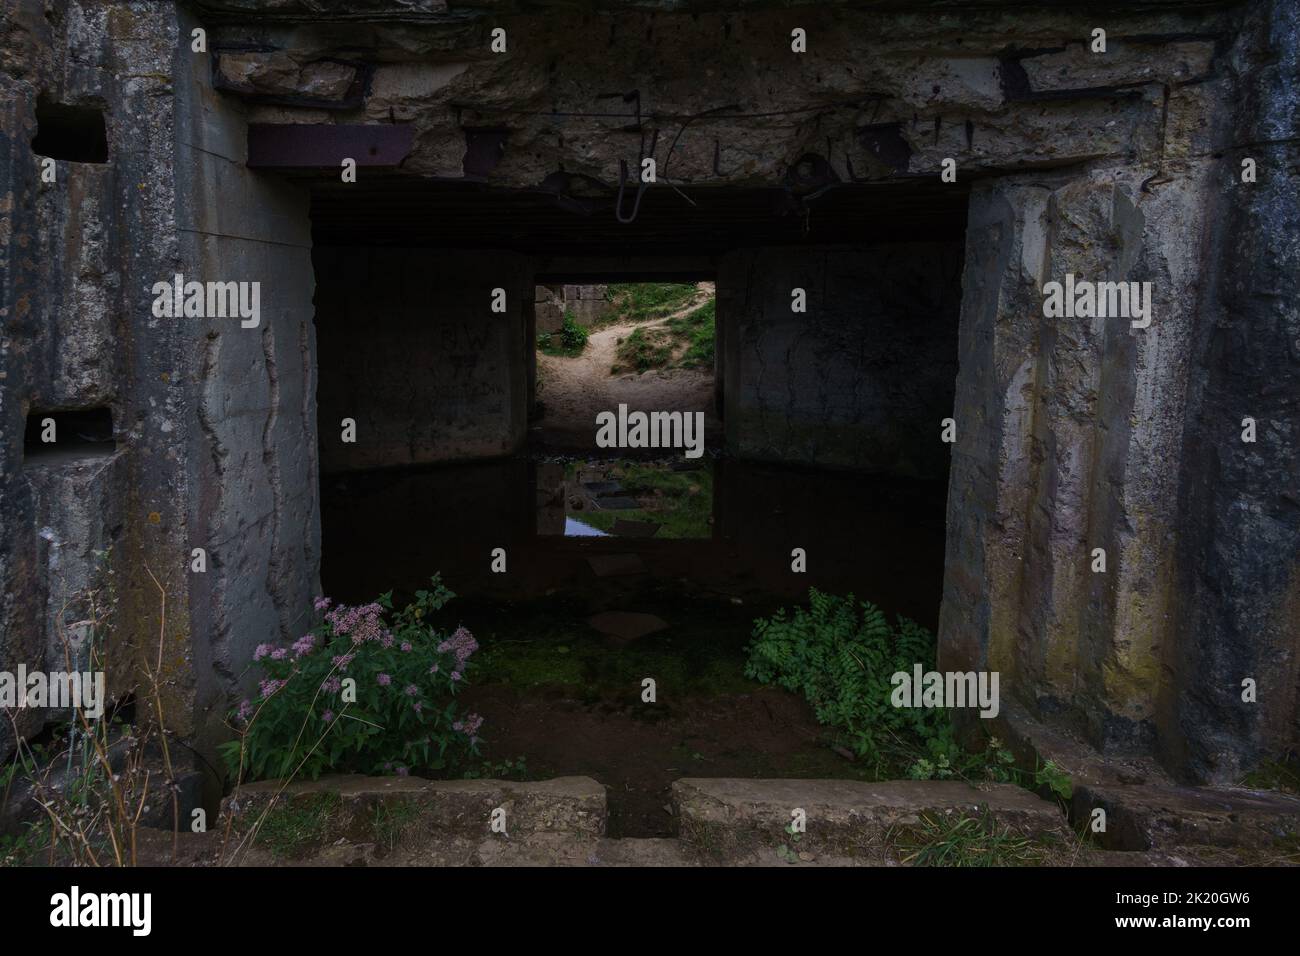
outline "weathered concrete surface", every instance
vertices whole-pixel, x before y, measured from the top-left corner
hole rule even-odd
[[[1196,846],[1248,847],[1262,849],[1284,846],[1289,839],[1293,853],[1295,841],[1300,835],[1300,798],[1268,791],[1236,789],[1109,785],[1085,785],[1076,787],[1071,805],[1071,817],[1078,822],[1089,821],[1097,808],[1106,811],[1106,830],[1095,837],[1107,849],[1138,851],[1155,849],[1167,851]]]
[[[323,470],[328,472],[499,456],[516,450],[526,434],[528,397],[524,369],[524,303],[534,296],[531,273],[524,259],[492,252],[320,247],[314,255],[320,282],[315,323],[320,351],[320,442]],[[356,443],[342,441],[342,421],[348,417],[356,422]],[[493,312],[494,289],[505,290],[505,313]]]
[[[162,693],[175,730],[186,736],[194,726],[185,655],[187,607],[182,551],[187,490],[172,469],[186,455],[183,431],[164,427],[185,384],[179,373],[190,346],[171,328],[148,328],[151,272],[176,258],[171,69],[176,44],[174,19],[151,3],[66,2],[53,7],[27,0],[6,6],[0,31],[0,395],[0,669],[61,666],[65,611],[83,610],[88,593],[100,592],[101,638],[113,622],[115,639],[104,647],[110,696],[118,697],[138,688],[137,654],[159,649],[159,592],[147,573],[151,570],[170,596]],[[118,454],[111,462],[88,462],[78,455],[49,458],[29,473],[24,467],[23,428],[31,412],[106,408],[111,413]],[[41,182],[42,164],[31,148],[39,102],[103,109],[110,157],[106,166],[55,160],[55,183]],[[44,715],[22,710],[18,715],[20,732],[38,730]],[[11,753],[11,724],[0,719],[0,759]]]
[[[834,8],[758,9],[739,11],[694,8],[691,16],[622,8],[617,16],[554,10],[522,17],[509,10],[443,13],[391,7],[389,23],[368,23],[358,11],[346,23],[275,23],[273,17],[221,26],[216,44],[218,63],[229,54],[253,96],[281,98],[281,105],[258,107],[257,117],[274,122],[410,122],[416,126],[416,149],[406,164],[410,171],[451,177],[464,174],[464,128],[508,130],[504,153],[486,176],[500,184],[535,185],[556,171],[614,186],[619,162],[653,154],[663,175],[676,181],[752,185],[779,181],[801,157],[812,152],[829,159],[842,180],[937,171],[941,158],[956,157],[963,170],[1025,168],[1111,158],[1146,161],[1160,151],[1164,83],[1194,83],[1213,73],[1213,44],[1230,23],[1216,12],[1152,9],[1107,20],[1115,53],[1101,66],[1072,52],[1089,34],[1096,18],[1084,12],[991,9],[943,14]],[[359,109],[292,109],[282,105],[293,72],[283,65],[289,50],[296,69],[350,59],[370,45],[387,51],[371,58],[377,85]],[[637,115],[633,104],[601,99],[612,90],[640,90],[642,119],[661,133],[652,149],[640,130],[606,114]],[[488,30],[499,25],[507,30],[508,52],[492,54]],[[809,53],[792,54],[789,38],[795,26],[808,31]],[[556,63],[555,53],[577,42],[584,54]],[[303,78],[300,93],[306,105],[318,84]]]
[[[802,809],[806,815],[806,830],[797,846],[806,852],[882,860],[899,832],[919,828],[925,820],[952,820],[989,815],[996,824],[1016,833],[1036,838],[1064,839],[1069,835],[1064,816],[1056,806],[1010,784],[991,784],[976,788],[959,781],[892,781],[872,783],[836,780],[770,780],[685,778],[673,783],[673,803],[680,820],[682,838],[701,849],[714,851],[731,860],[762,847],[773,847],[788,840],[793,810]]]
[[[1207,194],[1217,226],[1206,256],[1202,320],[1196,325],[1192,347],[1196,370],[1186,420],[1186,463],[1178,490],[1183,533],[1179,539],[1177,626],[1180,640],[1168,646],[1164,663],[1170,672],[1160,744],[1163,759],[1189,779],[1236,783],[1266,754],[1295,753],[1300,740],[1300,434],[1300,168],[1295,159],[1300,130],[1300,9],[1292,2],[1255,5],[1235,51],[1236,101],[1231,124],[1216,137],[1223,159],[1216,164],[1216,188]],[[1258,166],[1256,183],[1241,182],[1242,162],[1251,157]],[[1241,441],[1245,418],[1256,421],[1257,441]],[[1258,686],[1254,701],[1245,700],[1248,679]]]
[[[939,440],[943,420],[953,414],[953,384],[957,369],[957,316],[960,306],[960,250],[951,244],[893,244],[876,246],[773,248],[724,255],[718,273],[718,303],[727,446],[732,453],[749,458],[799,462],[929,478],[946,476],[950,446]],[[805,290],[806,312],[792,311],[794,289]]]
[[[271,814],[288,813],[312,818],[317,838],[297,850],[303,856],[335,843],[367,846],[387,841],[387,850],[415,861],[433,852],[445,863],[464,863],[475,857],[493,857],[489,842],[531,841],[529,847],[544,846],[549,857],[584,856],[604,832],[607,812],[604,787],[587,777],[566,777],[543,781],[458,780],[432,781],[409,777],[326,776],[314,781],[296,781],[284,787],[281,781],[265,781],[240,787],[222,803],[222,813],[239,836],[233,859],[254,862],[243,858],[256,841],[248,836],[259,831]],[[493,814],[503,810],[504,833],[493,828]]]
[[[958,380],[959,433],[950,486],[948,565],[940,630],[941,666],[1000,669],[1005,687],[1046,715],[1078,722],[1094,745],[1111,754],[1158,751],[1169,768],[1186,779],[1234,783],[1265,753],[1284,752],[1295,740],[1300,526],[1294,498],[1297,372],[1295,171],[1267,145],[1295,133],[1295,72],[1275,67],[1267,50],[1294,50],[1295,18],[1256,4],[1228,71],[1197,87],[1200,124],[1184,116],[1166,130],[1164,161],[1146,177],[1134,172],[1007,178],[978,185],[971,199],[962,321],[962,368]],[[1121,321],[1042,321],[1040,288],[1067,273],[1152,281],[1156,304],[1151,327],[1137,331]],[[1258,151],[1264,173],[1257,184],[1240,183],[1240,159]],[[1203,122],[1229,101],[1240,101],[1235,128]],[[1271,690],[1252,704],[1243,700],[1243,679],[1263,675]],[[1256,445],[1241,443],[1242,416],[1264,423]],[[1092,573],[1092,550],[1106,549],[1107,572]]]
[[[92,669],[91,636],[101,636],[111,622],[110,549],[125,520],[118,490],[130,481],[125,455],[117,451],[99,455],[75,451],[66,453],[30,454],[24,467],[36,502],[35,512],[40,560],[45,570],[44,648],[30,660],[43,660],[52,669],[83,672]],[[57,713],[48,710],[41,719],[68,719],[68,710]],[[95,648],[96,659],[105,651]]]
[[[948,567],[940,629],[941,667],[987,667],[1003,672],[1004,686],[1045,713],[1079,721],[1096,747],[1115,751],[1150,750],[1167,717],[1163,660],[1184,638],[1173,620],[1178,535],[1195,535],[1177,506],[1194,322],[1203,285],[1199,253],[1208,225],[1202,197],[1213,181],[1213,160],[1185,167],[1176,181],[1145,191],[1141,175],[1098,172],[1084,178],[1009,178],[978,187],[972,197],[957,391],[958,435],[950,484]],[[1150,328],[1135,329],[1122,319],[1043,319],[1041,284],[1068,274],[1152,282],[1154,314]],[[1106,551],[1106,571],[1092,571],[1096,548]],[[1286,566],[1294,558],[1274,552]]]
[[[1086,785],[1101,786],[1126,785],[1174,786],[1175,780],[1158,762],[1153,753],[1138,751],[1102,755],[1087,739],[1082,730],[1057,720],[1036,718],[1020,701],[1012,699],[1002,701],[1002,708],[996,720],[978,722],[984,726],[970,728],[974,733],[972,746],[983,745],[986,733],[995,736],[1011,751],[1019,768],[1029,772],[1050,762],[1067,775],[1076,787]],[[1041,793],[1049,792],[1045,786]]]

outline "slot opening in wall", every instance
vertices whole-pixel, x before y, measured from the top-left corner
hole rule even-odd
[[[39,102],[36,109],[37,133],[31,144],[33,152],[40,156],[71,162],[101,164],[108,162],[108,147],[104,110],[96,107],[76,106]]]
[[[105,457],[113,454],[116,448],[111,410],[107,406],[89,409],[32,411],[27,418],[24,442],[24,459],[27,464],[54,464],[88,458]]]

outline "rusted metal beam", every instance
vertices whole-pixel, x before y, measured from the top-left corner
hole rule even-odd
[[[414,127],[406,124],[251,124],[248,129],[248,153],[247,166],[251,168],[326,168],[337,171],[345,157],[354,159],[359,167],[398,167],[411,152],[414,138]]]

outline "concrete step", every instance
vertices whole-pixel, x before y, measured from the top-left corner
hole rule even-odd
[[[891,848],[909,833],[969,817],[989,820],[1010,833],[1037,840],[1052,840],[1065,844],[1074,838],[1058,807],[1017,786],[993,783],[978,788],[954,781],[908,781],[866,782],[835,780],[688,778],[673,783],[673,801],[680,823],[682,839],[718,862],[761,862],[775,850],[784,863],[829,861],[886,864],[892,859]],[[802,809],[807,829],[795,840],[788,830],[796,811]]]
[[[352,776],[327,776],[314,781],[297,781],[282,789],[281,781],[265,781],[243,786],[222,802],[222,815],[241,836],[257,829],[264,844],[285,821],[311,836],[302,849],[310,853],[331,845],[400,844],[409,849],[450,837],[472,847],[485,838],[519,839],[538,834],[593,842],[604,834],[607,813],[605,787],[588,777],[574,776],[543,781],[461,780],[434,781],[410,777]],[[504,827],[504,833],[493,829],[494,813]]]
[[[1240,788],[1198,788],[1174,786],[1106,784],[1085,784],[1076,786],[1071,804],[1071,818],[1079,822],[1091,820],[1095,809],[1102,808],[1106,814],[1106,830],[1095,835],[1105,849],[1132,851],[1171,850],[1194,846],[1215,847],[1246,847],[1264,850],[1275,848],[1286,849],[1300,839],[1300,798],[1281,793]]]

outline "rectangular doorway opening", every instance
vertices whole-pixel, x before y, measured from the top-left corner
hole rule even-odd
[[[935,630],[943,585],[949,444],[941,438],[955,392],[966,197],[901,187],[830,190],[792,218],[773,199],[731,191],[690,190],[691,207],[667,194],[648,194],[637,223],[627,227],[602,213],[579,217],[544,197],[405,185],[318,188],[314,200],[323,584],[334,600],[360,604],[390,590],[398,606],[437,572],[457,595],[439,625],[468,627],[482,647],[460,700],[482,717],[487,758],[499,764],[526,755],[528,777],[590,774],[609,788],[610,836],[663,836],[675,832],[666,794],[677,777],[898,777],[908,770],[899,760],[871,768],[843,757],[803,697],[753,679],[746,669],[756,622],[808,601],[809,589],[858,598]],[[597,443],[601,412],[622,429],[624,412],[704,413],[703,454],[688,459],[684,449]],[[429,221],[451,240],[424,245]],[[654,680],[656,704],[642,700],[646,678]],[[341,440],[346,420],[355,423],[355,441]]]
[[[536,285],[529,323],[531,386],[529,449],[536,464],[537,535],[667,541],[709,540],[714,534],[713,462],[723,451],[717,398],[715,285],[713,281],[567,282],[544,276]]]

